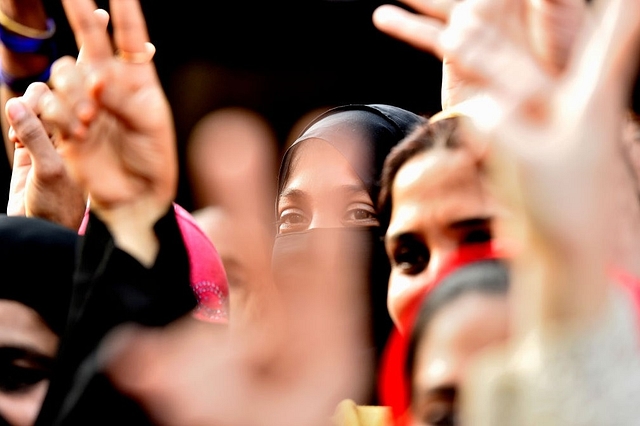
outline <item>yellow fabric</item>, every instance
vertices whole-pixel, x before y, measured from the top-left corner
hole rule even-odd
[[[333,426],[392,426],[391,408],[384,406],[359,406],[352,400],[348,399],[340,402],[337,407],[334,414],[333,421]]]

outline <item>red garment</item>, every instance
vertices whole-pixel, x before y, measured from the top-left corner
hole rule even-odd
[[[199,320],[216,323],[227,323],[229,315],[229,291],[227,278],[222,261],[214,245],[201,229],[191,214],[178,204],[174,203],[174,209],[177,221],[181,231],[190,260],[190,282],[198,303],[193,315]],[[78,232],[81,236],[85,232],[89,217],[89,208],[87,208]]]
[[[421,306],[424,300],[438,284],[445,277],[455,270],[469,263],[483,260],[505,258],[505,251],[497,247],[494,242],[469,245],[460,248],[448,258],[429,284],[425,287],[425,291],[415,298],[407,312],[400,320],[407,332],[404,336],[396,327],[392,332],[389,338],[382,357],[378,388],[381,404],[391,407],[394,426],[406,426],[410,424],[410,383],[405,374],[405,366],[411,331]]]
[[[452,256],[448,260],[430,283],[426,287],[424,292],[413,301],[407,315],[401,319],[402,323],[407,331],[405,335],[401,334],[398,329],[394,329],[385,348],[382,361],[378,389],[382,405],[391,406],[394,426],[409,426],[411,418],[410,411],[410,383],[405,374],[405,368],[410,334],[420,307],[424,300],[443,278],[459,267],[475,261],[496,258],[502,258],[506,257],[506,251],[498,250],[492,243],[487,244],[475,245],[462,248]],[[612,267],[609,272],[610,276],[627,292],[635,308],[638,328],[640,333],[640,279],[621,268]]]

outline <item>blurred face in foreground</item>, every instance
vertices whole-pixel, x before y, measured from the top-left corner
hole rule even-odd
[[[448,256],[458,248],[464,245],[486,242],[492,239],[491,224],[497,208],[483,185],[482,170],[476,155],[464,145],[456,148],[444,147],[434,147],[418,153],[400,167],[392,183],[391,191],[393,200],[390,221],[385,238],[386,250],[392,265],[388,291],[388,306],[390,314],[397,326],[401,328],[401,318],[416,295],[421,293]]]
[[[439,309],[421,332],[416,349],[412,382],[412,397],[411,404],[413,426],[449,426],[457,424],[457,409],[456,394],[463,379],[465,371],[474,356],[487,347],[506,340],[508,336],[508,307],[506,295],[470,292],[460,296]]]
[[[58,337],[47,325],[36,311],[27,306],[12,300],[0,299],[0,415],[12,425],[32,425],[38,413],[47,389],[53,360],[56,353],[58,342]]]

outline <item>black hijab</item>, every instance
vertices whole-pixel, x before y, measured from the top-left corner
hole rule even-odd
[[[295,156],[293,154],[304,145],[304,141],[314,138],[324,140],[338,150],[347,160],[366,187],[373,202],[377,201],[379,182],[384,160],[391,150],[396,145],[414,129],[419,125],[426,122],[425,118],[402,108],[383,104],[350,104],[332,108],[315,118],[285,152],[282,159],[279,173],[277,190],[279,195],[288,179]]]
[[[61,336],[67,320],[73,284],[76,245],[78,238],[77,233],[64,227],[42,219],[13,216],[0,215],[0,261],[3,267],[3,277],[0,281],[0,299],[16,301],[34,310],[56,335]],[[14,376],[5,369],[7,361],[2,360],[2,384],[6,380],[11,381],[23,376]],[[10,424],[0,413],[0,426]]]
[[[372,383],[376,383],[375,373],[378,369],[377,365],[392,326],[386,303],[390,267],[385,251],[382,230],[378,227],[315,229],[303,232],[278,235],[274,244],[272,262],[275,283],[282,289],[311,281],[315,282],[320,277],[329,277],[325,264],[317,262],[322,255],[318,250],[328,247],[342,247],[336,255],[336,267],[350,269],[346,275],[350,278],[341,282],[356,286],[369,297],[367,308],[370,318],[371,339],[373,346],[372,356],[374,368]],[[310,139],[321,139],[333,146],[346,158],[366,188],[374,204],[377,199],[382,168],[385,158],[391,149],[426,119],[414,113],[394,106],[379,104],[352,104],[333,108],[316,117],[285,152],[281,164],[278,179],[278,196],[284,188],[296,159],[295,153]],[[358,403],[377,404],[377,396],[372,386],[370,399]]]
[[[76,232],[43,219],[0,215],[0,261],[3,265],[4,276],[0,285],[0,299],[14,300],[34,309],[57,335],[61,335],[66,323],[72,289],[76,246],[78,236]]]

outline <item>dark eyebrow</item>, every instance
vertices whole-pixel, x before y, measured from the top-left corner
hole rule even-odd
[[[291,189],[286,189],[281,192],[278,198],[278,199],[287,198],[292,198],[297,199],[304,198],[306,194],[301,190],[294,188],[289,188]]]
[[[397,245],[409,242],[418,242],[422,243],[423,241],[422,237],[418,234],[413,232],[400,232],[400,233],[389,235],[391,234],[386,234],[384,238],[385,240],[385,244],[393,244]]]
[[[450,228],[455,229],[461,229],[477,227],[486,226],[490,225],[491,221],[491,217],[486,217],[484,218],[475,218],[467,219],[455,222],[450,225]]]
[[[307,193],[299,189],[295,188],[290,188],[282,191],[278,197],[278,205],[281,200],[285,198],[290,199],[294,201],[301,200],[307,197]],[[355,184],[347,184],[345,185],[340,185],[337,189],[336,194],[341,193],[342,194],[346,193],[349,195],[364,192],[369,193],[364,186]]]
[[[295,188],[290,188],[284,190],[280,193],[279,198],[285,198],[283,197],[292,198],[301,198],[307,195],[305,192],[299,189]],[[341,185],[336,189],[346,192],[353,193],[362,192],[366,192],[366,188],[364,186],[355,184],[344,184],[346,185]]]
[[[450,224],[450,228],[455,230],[488,226],[491,224],[491,220],[490,216],[485,218],[474,218],[462,220]],[[401,232],[397,234],[386,234],[384,238],[386,244],[400,244],[404,242],[416,241],[423,242],[422,237],[413,232]]]
[[[278,210],[277,214],[280,215],[280,206],[284,199],[293,203],[302,203],[306,199],[307,195],[304,191],[294,188],[290,188],[282,191],[277,199],[276,209]]]

